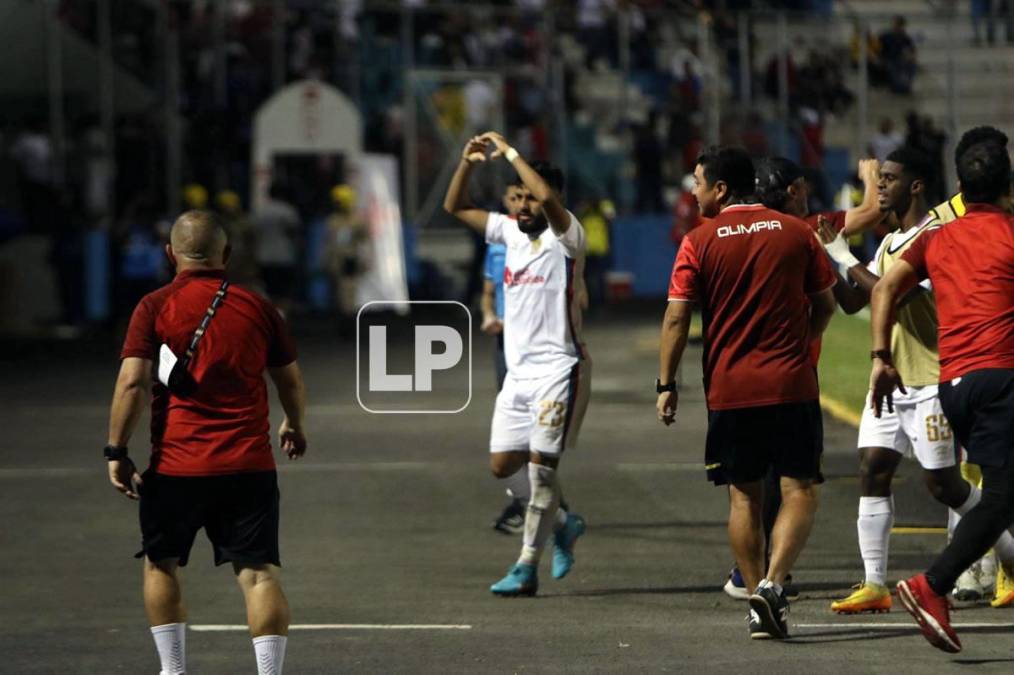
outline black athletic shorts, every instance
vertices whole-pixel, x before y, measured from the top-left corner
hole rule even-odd
[[[1014,369],[984,369],[971,372],[947,382],[942,382],[939,387],[939,394],[943,410],[958,440],[966,450],[970,462],[984,466],[1002,468],[1014,457]]]
[[[821,471],[821,460],[823,449],[822,413],[817,400],[756,407],[710,411],[705,456],[707,476],[715,485],[740,484],[762,480],[771,468],[779,476],[823,482]]]
[[[146,555],[152,562],[177,557],[181,566],[186,564],[197,533],[203,527],[213,546],[216,566],[228,562],[280,565],[278,540],[279,518],[279,496],[276,471],[268,471],[209,476],[169,476],[156,473],[148,469],[141,478],[139,510],[143,549],[134,556],[140,558]]]

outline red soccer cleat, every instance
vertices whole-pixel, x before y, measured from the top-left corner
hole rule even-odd
[[[949,608],[946,597],[938,595],[931,589],[924,574],[920,574],[907,580],[900,581],[897,585],[898,597],[904,607],[916,620],[925,638],[935,647],[949,653],[959,653],[962,648],[959,638],[950,625]]]

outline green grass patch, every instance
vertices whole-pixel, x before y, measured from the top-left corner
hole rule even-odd
[[[820,384],[822,393],[840,402],[857,413],[861,413],[869,387],[869,379],[871,366],[869,356],[871,340],[869,320],[856,315],[850,316],[837,311],[823,337],[822,350],[818,368]]]

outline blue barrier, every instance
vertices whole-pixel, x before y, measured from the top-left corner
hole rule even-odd
[[[611,243],[613,263],[612,270],[631,273],[633,277],[632,294],[637,297],[655,297],[662,298],[666,296],[676,249],[670,238],[671,217],[667,215],[618,217],[613,223]]]
[[[110,303],[111,291],[110,284],[111,274],[110,245],[108,232],[104,230],[89,230],[85,235],[84,242],[85,317],[89,321],[102,321],[109,318],[111,311]]]

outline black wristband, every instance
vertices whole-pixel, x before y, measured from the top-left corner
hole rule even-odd
[[[882,361],[887,364],[892,364],[892,355],[890,349],[881,349],[879,350],[872,350],[870,353],[871,360],[878,359]]]
[[[104,447],[103,455],[107,461],[116,461],[126,459],[128,456],[127,452],[128,450],[126,446],[118,446],[108,445]]]
[[[660,394],[664,392],[676,392],[676,386],[675,381],[671,382],[667,384],[662,384],[660,379],[656,379],[655,386],[656,384],[656,393]]]

